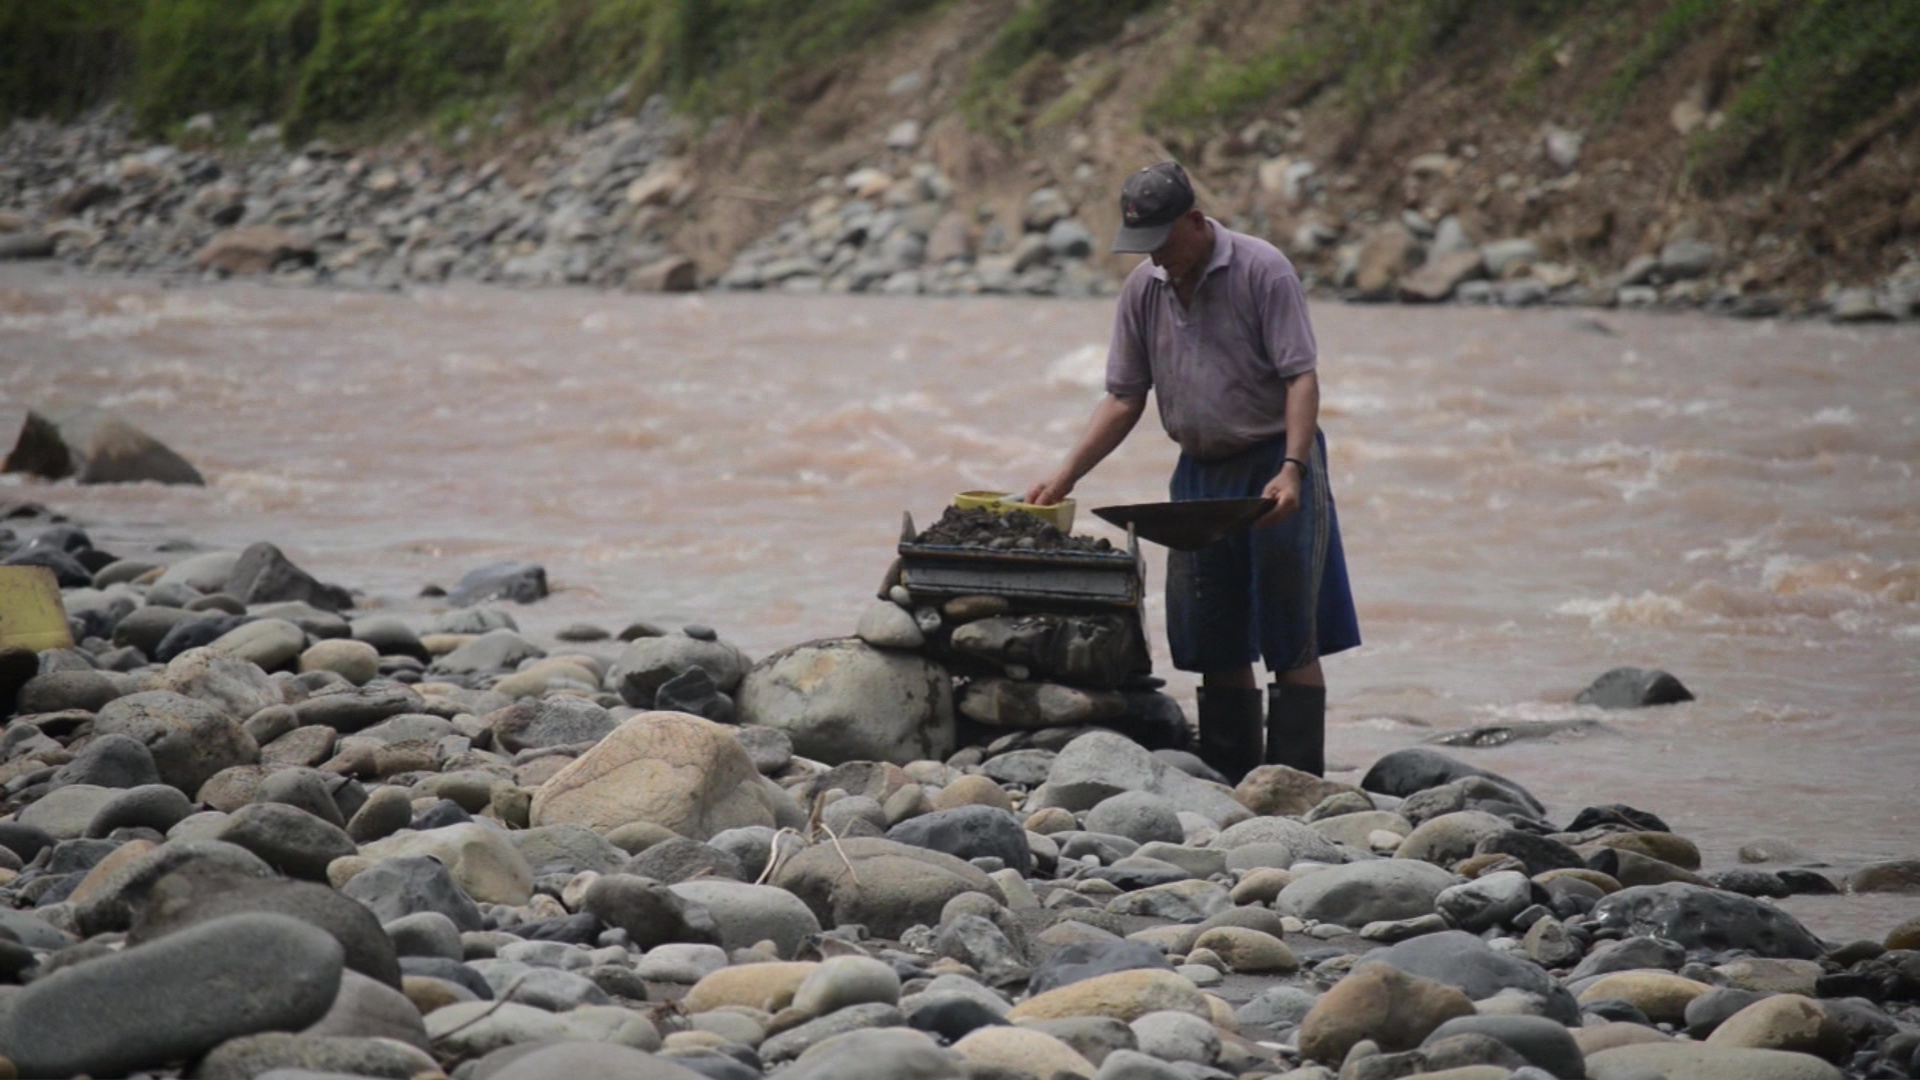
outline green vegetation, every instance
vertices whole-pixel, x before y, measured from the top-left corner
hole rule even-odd
[[[1016,139],[1037,93],[1060,63],[1117,37],[1131,18],[1163,5],[1166,0],[1029,0],[1002,25],[973,68],[961,99],[961,108],[976,127]],[[1113,81],[1115,72],[1098,72],[1063,93],[1042,109],[1043,127],[1075,116]]]
[[[477,101],[518,97],[541,106],[570,91],[589,92],[629,81],[640,94],[665,91],[696,112],[749,107],[775,112],[824,83],[816,74],[944,0],[837,0],[797,3],[788,0],[0,0],[0,114],[67,113],[115,96],[129,101],[143,126],[155,131],[202,111],[237,112],[248,121],[282,120],[298,133],[335,126],[416,120],[449,109],[470,112]]]

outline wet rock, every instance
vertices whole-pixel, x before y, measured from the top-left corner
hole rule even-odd
[[[741,722],[777,728],[790,736],[797,754],[831,764],[854,760],[885,761],[903,764],[914,760],[943,759],[954,751],[955,737],[951,679],[941,665],[916,655],[878,650],[856,639],[837,639],[796,646],[774,654],[754,667],[740,683],[736,704]]]
[[[888,831],[887,839],[933,850],[965,860],[983,857],[995,858],[1024,875],[1032,872],[1032,858],[1023,827],[1010,813],[989,806],[966,806],[948,810],[936,811],[903,821]]]
[[[630,717],[588,751],[540,786],[533,799],[530,822],[534,825],[576,823],[602,832],[635,821],[651,822],[700,841],[732,827],[796,825],[799,810],[785,793],[763,778],[728,728],[686,714],[655,712]]]
[[[1470,933],[1454,930],[1414,938],[1368,954],[1369,960],[1385,963],[1411,974],[1460,988],[1471,1000],[1485,1000],[1504,990],[1518,990],[1542,999],[1547,1017],[1568,1024],[1577,1022],[1579,1010],[1574,998],[1542,969],[1526,960],[1495,951]]]
[[[1034,680],[1053,681],[1098,689],[1113,689],[1123,682],[1136,662],[1134,639],[1126,621],[1114,616],[1041,614],[989,617],[967,622],[955,629],[949,643],[954,652],[989,661],[1003,668],[1014,666],[1026,668]]]
[[[1511,796],[1513,802],[1535,815],[1544,815],[1543,805],[1521,786],[1501,776],[1463,763],[1425,747],[1411,747],[1384,755],[1367,772],[1360,785],[1363,790],[1403,798],[1466,778],[1477,777],[1492,781]]]
[[[0,467],[0,472],[32,474],[52,481],[72,477],[82,484],[153,482],[204,486],[205,481],[197,469],[169,447],[116,414],[92,405],[54,410],[29,410],[17,441]]]
[[[352,597],[344,588],[323,584],[295,564],[274,544],[257,541],[245,549],[237,559],[223,590],[247,605],[287,602],[305,603],[323,611],[336,612],[352,607]]]
[[[1057,684],[989,678],[976,678],[968,681],[957,699],[956,706],[961,714],[980,723],[1002,728],[1032,728],[1061,727],[1116,720],[1126,712],[1125,698],[1117,693],[1086,690]]]
[[[1845,882],[1846,891],[1854,893],[1886,893],[1909,894],[1920,893],[1920,859],[1905,859],[1880,862],[1863,867],[1848,875]]]
[[[1810,1054],[1836,1064],[1845,1064],[1851,1055],[1852,1043],[1844,1027],[1812,999],[1798,994],[1782,994],[1766,997],[1754,1002],[1717,1025],[1706,1039],[1708,1045],[1787,1051]]]
[[[1532,903],[1532,884],[1525,874],[1514,871],[1499,871],[1444,889],[1435,897],[1434,906],[1454,926],[1473,933],[1510,924],[1513,918]]]
[[[657,710],[683,712],[719,723],[731,723],[736,715],[732,698],[720,692],[717,685],[704,668],[694,667],[667,681],[656,691],[654,705]],[[778,767],[771,770],[763,767],[761,773],[778,772]],[[743,739],[751,757],[754,748]],[[767,732],[771,730],[757,727],[754,731]],[[787,757],[791,756],[789,739]],[[784,734],[774,733],[784,740]],[[756,757],[756,766],[762,762]]]
[[[1601,675],[1575,698],[1576,704],[1593,705],[1605,709],[1634,709],[1694,700],[1693,694],[1674,676],[1662,670],[1623,667],[1613,669]]]
[[[1302,919],[1361,927],[1371,922],[1410,919],[1434,913],[1436,897],[1461,879],[1441,867],[1420,861],[1393,859],[1334,866],[1301,876],[1283,888],[1274,902],[1275,911]]]
[[[17,996],[0,1026],[9,1057],[25,1075],[123,1075],[203,1053],[229,1039],[263,1030],[301,1028],[325,1015],[337,992],[343,968],[342,949],[332,937],[300,921],[277,915],[245,914],[215,920],[152,943],[77,966],[38,981]]]
[[[469,607],[490,601],[505,600],[525,604],[536,602],[548,595],[546,569],[541,564],[518,562],[499,562],[478,568],[465,574],[448,595],[448,603],[457,608]]]
[[[751,665],[745,655],[732,646],[716,640],[708,640],[681,633],[638,638],[626,648],[609,671],[607,685],[618,692],[631,705],[643,709],[656,708],[658,691],[669,682],[695,668],[704,669],[720,693],[733,694]]]
[[[1600,927],[1634,935],[1650,935],[1670,940],[1698,956],[1733,949],[1745,949],[1757,956],[1815,960],[1825,952],[1818,940],[1794,919],[1778,909],[1743,896],[1688,884],[1669,884],[1626,888],[1601,900],[1591,915]]]

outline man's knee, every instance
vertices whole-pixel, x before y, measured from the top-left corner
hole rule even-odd
[[[1308,664],[1285,671],[1274,673],[1274,681],[1285,684],[1324,687],[1325,681],[1320,661],[1316,658]]]
[[[1225,689],[1254,689],[1256,684],[1253,666],[1251,664],[1238,668],[1202,673],[1202,686]]]

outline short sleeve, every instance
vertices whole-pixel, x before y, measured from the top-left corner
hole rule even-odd
[[[1142,317],[1144,291],[1141,277],[1137,272],[1124,283],[1117,304],[1106,369],[1106,389],[1112,396],[1131,399],[1145,396],[1152,386],[1152,378]]]
[[[1317,365],[1317,345],[1308,314],[1304,291],[1297,276],[1288,270],[1273,269],[1262,276],[1260,303],[1263,343],[1279,374],[1286,379],[1314,370]]]

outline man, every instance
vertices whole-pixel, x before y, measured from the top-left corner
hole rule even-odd
[[[1182,450],[1170,487],[1173,500],[1265,496],[1276,505],[1252,526],[1196,552],[1170,552],[1166,584],[1168,634],[1175,667],[1202,675],[1198,694],[1200,757],[1234,783],[1264,760],[1324,775],[1325,682],[1319,658],[1359,645],[1359,634],[1327,474],[1324,438],[1318,432],[1317,350],[1298,277],[1286,257],[1264,240],[1229,230],[1197,209],[1192,188],[1180,165],[1166,161],[1134,173],[1121,190],[1122,224],[1112,251],[1151,254],[1127,277],[1119,297],[1103,396],[1083,434],[1056,473],[1027,491],[1026,501],[1047,506],[1058,501],[1126,439],[1144,411],[1147,392],[1155,390],[1162,424]],[[1252,668],[1261,657],[1275,679],[1263,696]]]

